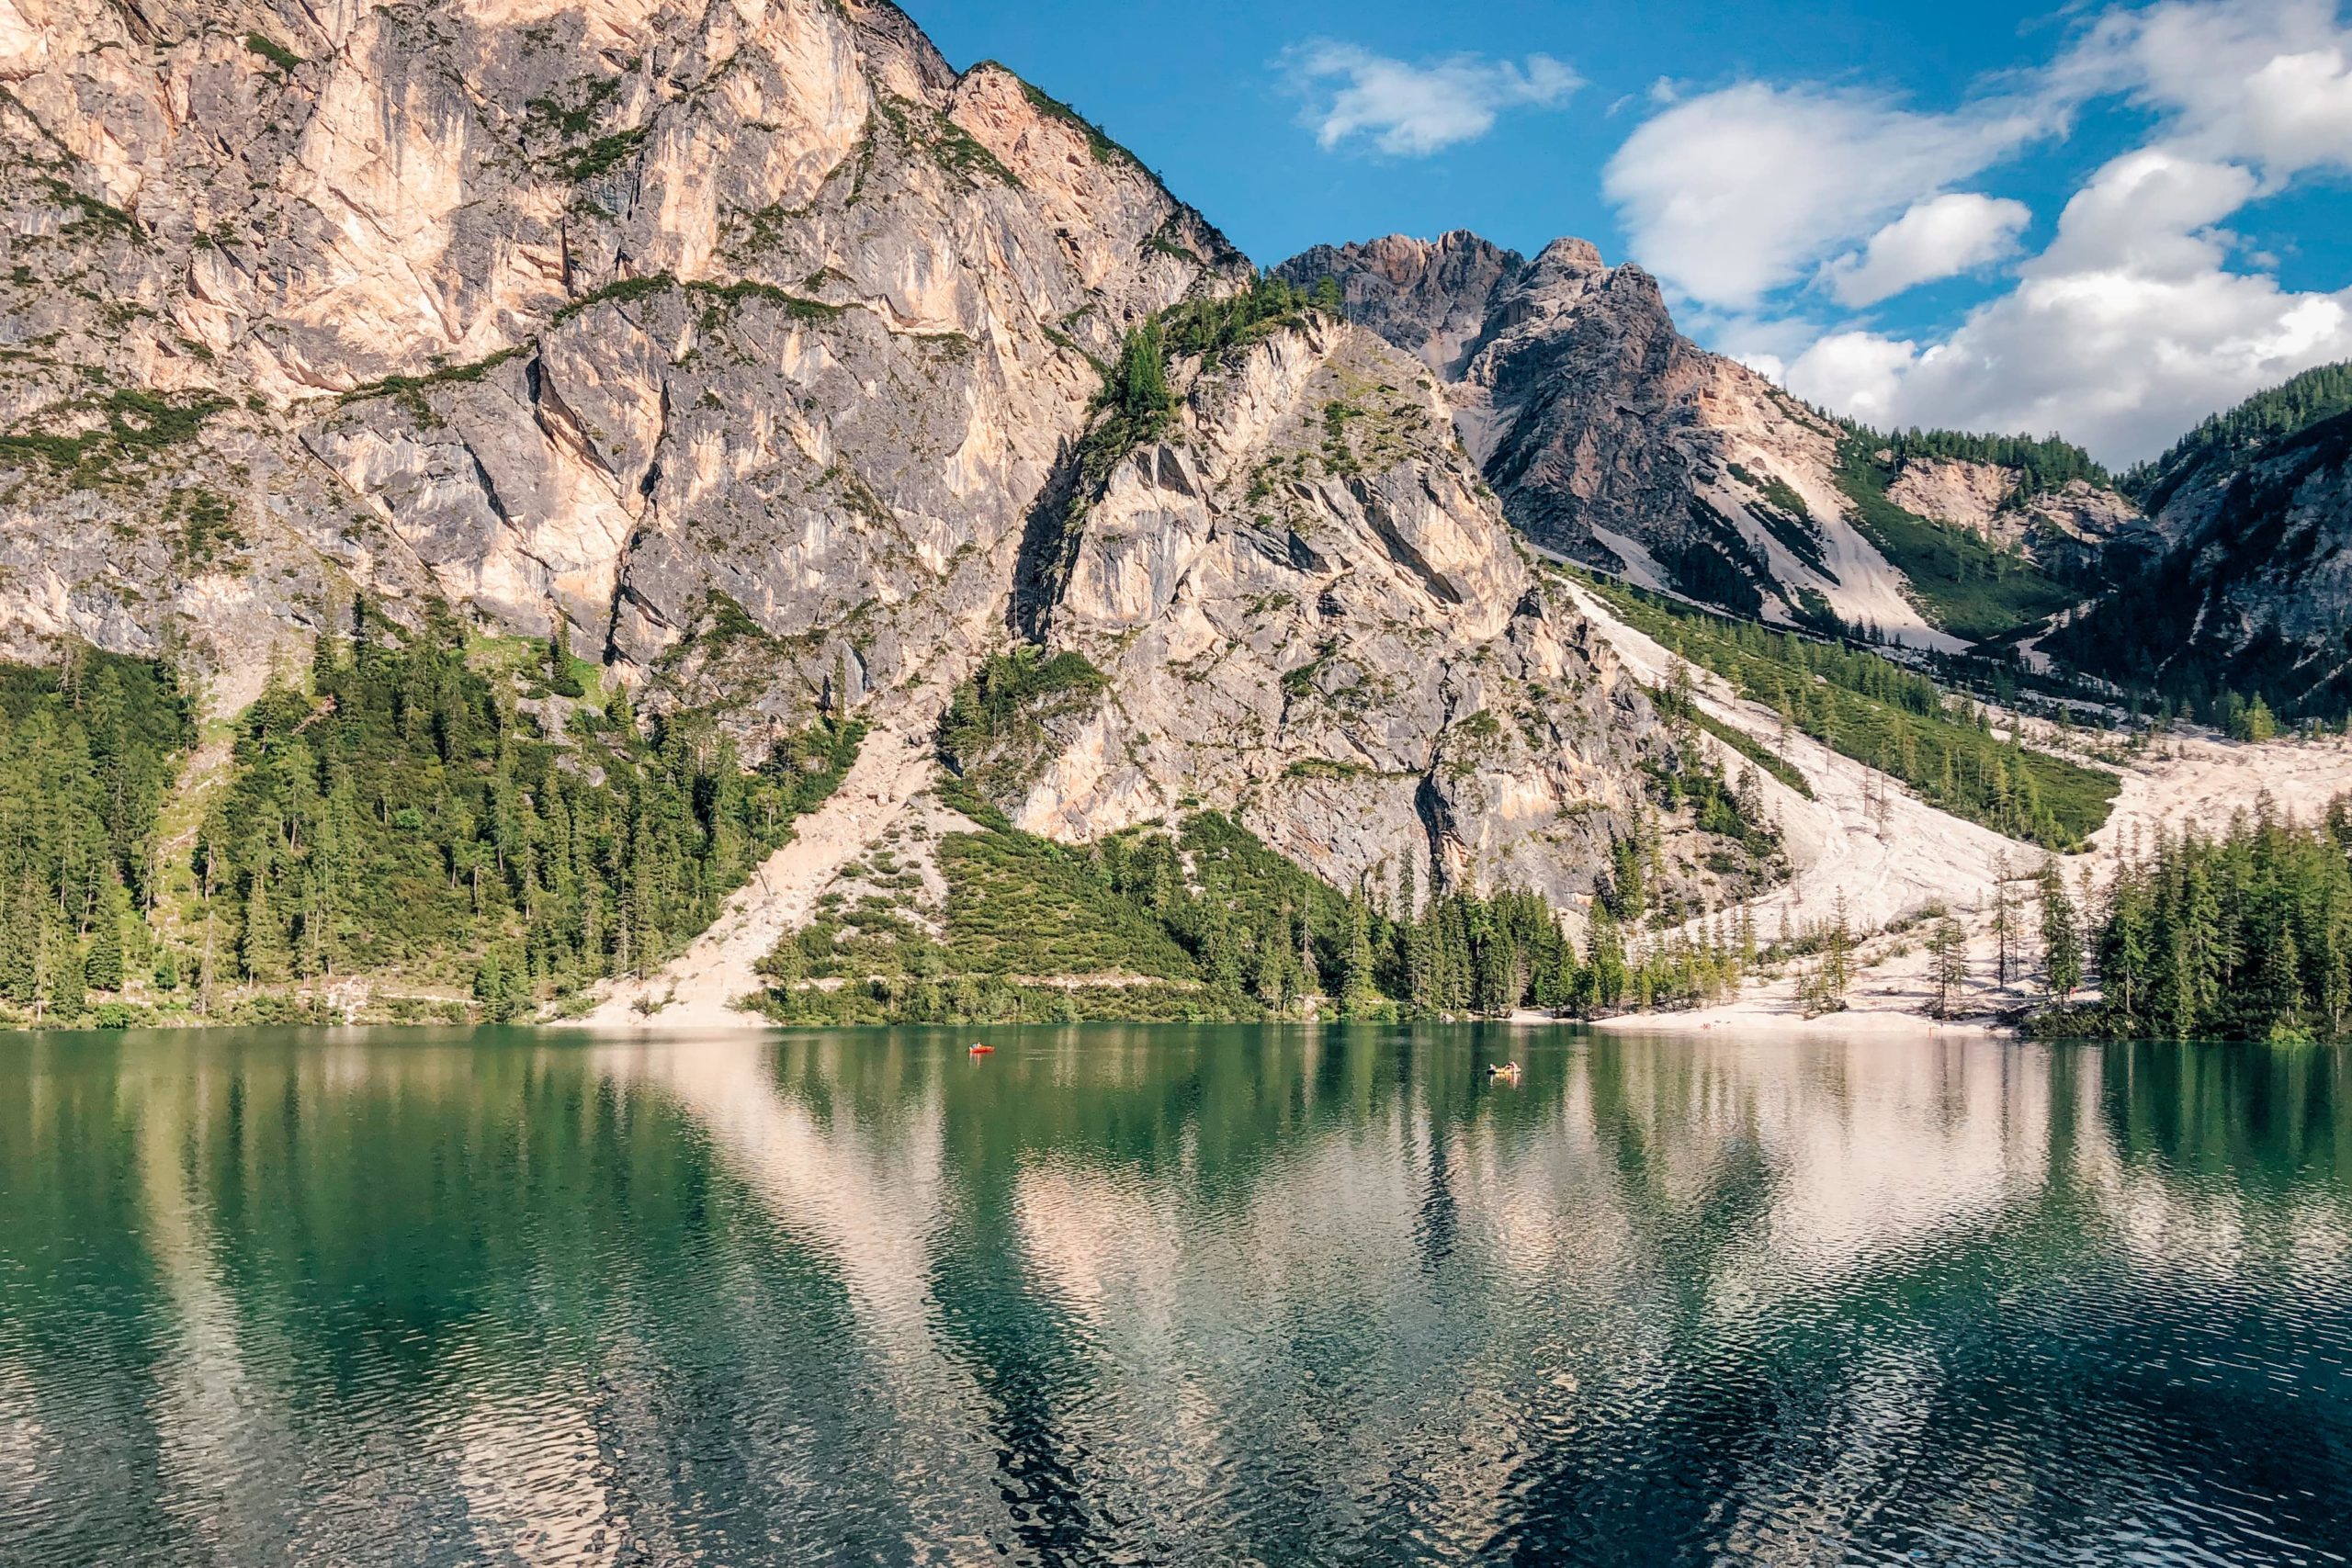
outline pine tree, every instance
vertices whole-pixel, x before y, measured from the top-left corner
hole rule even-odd
[[[28,866],[18,877],[9,903],[4,929],[0,929],[0,997],[17,1007],[30,1009],[39,995],[40,942],[43,899],[35,872]]]
[[[1478,927],[1475,945],[1474,1009],[1489,1017],[1506,1015],[1516,1008],[1521,994],[1516,946],[1509,931],[1490,917]]]
[[[84,974],[85,960],[68,921],[52,909],[44,908],[40,922],[40,958],[34,1005],[35,1017],[61,1024],[80,1017],[85,1007]]]
[[[1596,900],[1593,905],[1588,940],[1588,958],[1590,991],[1597,1008],[1614,1010],[1625,998],[1629,976],[1621,930],[1605,903]]]
[[[2007,853],[2003,852],[1996,856],[1991,903],[1992,910],[1991,928],[1995,944],[1996,984],[2004,990],[2011,984],[2014,947],[2018,933],[2016,908],[2010,886],[2011,868]]]
[[[1365,1017],[1376,1009],[1379,995],[1374,974],[1369,910],[1361,895],[1349,900],[1347,942],[1342,970],[1342,984],[1339,1001],[1341,1013],[1350,1018]]]
[[[1196,957],[1209,983],[1224,992],[1240,992],[1243,980],[1240,950],[1234,937],[1228,914],[1222,901],[1211,901],[1204,916]]]
[[[1826,998],[1841,1007],[1851,981],[1850,968],[1854,943],[1844,892],[1841,888],[1835,897],[1833,919],[1826,934],[1822,976]]]
[[[89,952],[85,965],[85,980],[90,989],[119,993],[124,987],[126,972],[122,928],[128,917],[128,897],[119,880],[109,866],[104,879],[97,910],[94,919]]]
[[[2082,982],[2082,946],[2073,902],[2068,893],[2062,870],[2054,859],[2047,862],[2040,876],[2041,924],[2044,975],[2048,989],[2064,1005]]]
[[[585,695],[585,689],[577,672],[571,648],[569,617],[559,608],[553,614],[553,626],[548,647],[548,660],[549,671],[549,690],[557,696],[575,699]]]
[[[1939,1019],[1953,1016],[1967,976],[1967,939],[1963,927],[1949,915],[1938,919],[1929,944],[1934,998],[1931,1010]]]
[[[499,949],[492,947],[485,951],[478,964],[473,984],[473,995],[485,1022],[506,1022],[512,1016],[507,1000],[508,991],[503,963]]]
[[[1286,910],[1278,916],[1271,913],[1260,931],[1254,948],[1253,990],[1257,999],[1268,1011],[1278,1015],[1289,1012],[1297,994],[1291,954],[1289,921]]]

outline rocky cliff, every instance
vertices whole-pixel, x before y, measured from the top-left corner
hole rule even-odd
[[[1191,799],[1229,802],[1277,848],[1342,886],[1394,885],[1409,867],[1421,886],[1537,887],[1565,908],[1592,891],[1616,841],[1642,836],[1651,807],[1645,774],[1687,767],[1637,687],[1554,581],[1521,553],[1492,497],[1452,440],[1443,403],[1415,365],[1369,333],[1309,310],[1220,364],[1183,359],[1173,369],[1182,408],[1170,430],[1128,455],[1076,509],[1063,576],[1042,627],[1050,647],[1082,656],[1107,679],[1053,716],[1051,744],[999,799],[1017,825],[1068,839],[1181,816]],[[1754,884],[1762,870],[1729,842],[1668,816],[1661,866],[1668,898],[1709,907]]]
[[[1894,481],[1886,488],[1887,499],[1917,516],[1970,532],[2002,549],[2014,550],[2069,581],[2091,584],[2116,572],[2124,558],[2148,547],[2150,533],[2138,507],[2115,488],[2075,479],[2052,490],[2027,491],[2016,469],[1993,463],[1951,458],[1911,457],[1900,460]]]
[[[2262,695],[2283,715],[2335,717],[2352,704],[2352,413],[2337,413],[2299,429],[2159,469],[2147,483],[2157,504],[2143,569],[2044,641],[2045,649],[2090,670],[2202,705],[2227,693]]]
[[[1645,773],[1680,765],[1641,696],[1522,560],[1420,371],[1367,333],[1306,313],[1227,363],[1173,365],[1182,418],[1106,470],[1091,467],[1104,373],[1141,322],[1246,287],[1249,266],[1208,224],[1074,111],[992,64],[955,72],[899,12],[878,0],[457,0],[385,7],[275,0],[0,0],[0,653],[38,660],[75,640],[176,660],[232,709],[362,593],[398,621],[446,599],[481,629],[541,637],[556,626],[646,700],[716,709],[751,748],[827,710],[892,716],[894,745],[988,652],[1024,637],[1086,653],[1111,679],[1010,805],[1022,822],[1075,840],[1192,802],[1230,807],[1272,840],[1339,880],[1423,846],[1457,877],[1586,891],[1610,842],[1642,822]],[[1458,310],[1419,347],[1432,354],[1472,329]],[[1482,285],[1467,273],[1440,291],[1467,300]]]
[[[1770,620],[1869,626],[1912,645],[1954,649],[1987,634],[1982,617],[1928,575],[1910,524],[1967,532],[2000,550],[2021,545],[2030,563],[2075,570],[2121,524],[2111,491],[2043,495],[2020,507],[2013,471],[1902,473],[1897,491],[1885,491],[1857,435],[1792,399],[1749,367],[1702,349],[1678,333],[1656,281],[1635,266],[1609,267],[1589,243],[1562,239],[1530,262],[1465,232],[1430,243],[1398,237],[1304,253],[1279,270],[1303,286],[1336,278],[1349,315],[1418,357],[1445,384],[1463,438],[1518,526],[1543,547],[1741,614]]]
[[[556,615],[634,680],[662,680],[787,727],[845,670],[852,700],[899,685],[933,646],[1002,592],[1023,513],[1083,420],[1102,357],[1136,319],[1237,272],[1230,247],[1136,163],[1063,107],[992,66],[960,76],[887,4],[488,0],[390,7],[0,0],[6,268],[0,333],[9,354],[0,640],[21,655],[74,635],[131,651],[176,645],[237,699],[267,664],[267,648],[356,589],[398,604],[442,593],[496,627],[544,635]]]

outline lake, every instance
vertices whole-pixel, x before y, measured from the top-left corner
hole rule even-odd
[[[0,1036],[0,1563],[1053,1563],[2342,1562],[2352,1550],[2352,1068],[2334,1051],[2169,1045],[2046,1048],[1985,1041],[1650,1039],[1494,1028],[1204,1029],[1094,1027],[989,1031],[994,1056],[967,1057],[968,1032],[852,1031],[654,1042],[520,1031]],[[1523,1062],[1520,1082],[1488,1081],[1484,1062]]]

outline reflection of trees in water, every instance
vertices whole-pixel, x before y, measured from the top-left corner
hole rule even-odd
[[[2284,1191],[2314,1184],[2342,1184],[2352,1166],[2352,1050],[2326,1047],[2258,1048],[2138,1042],[2104,1050],[2101,1117],[2123,1158],[2168,1179],[2200,1182],[2222,1176],[2261,1191]]]
[[[1110,1556],[1186,1488],[1316,1482],[1270,1517],[1159,1519],[1171,1540],[1310,1555],[1383,1527],[1532,1557],[1630,1538],[1740,1551],[1775,1529],[1813,1540],[1871,1509],[1879,1546],[1971,1511],[1986,1530],[2023,1516],[2053,1539],[2108,1527],[2103,1484],[2139,1472],[2176,1488],[2167,1508],[2305,1489],[2290,1538],[2352,1537],[2346,1501],[2308,1478],[2343,1474],[2341,1422],[2279,1419],[2277,1390],[2341,1382],[2352,1149],[2343,1053],[2187,1046],[1755,1045],[1401,1029],[1176,1030],[995,1031],[996,1058],[967,1062],[961,1036],[850,1033],[656,1046],[116,1043],[36,1046],[40,1083],[0,1089],[0,1369],[42,1428],[35,1495],[178,1540],[191,1466],[263,1465],[287,1440],[358,1461],[356,1426],[411,1435],[382,1495],[325,1496],[279,1477],[295,1534],[357,1542],[349,1561],[393,1561],[400,1539],[457,1528],[468,1429],[575,1472],[506,1499],[521,1529],[539,1503],[585,1497],[659,1550],[757,1557],[771,1533],[824,1529],[886,1558],[925,1515],[894,1490],[911,1470],[938,1483],[931,1507],[993,1506],[966,1535],[1044,1562]],[[187,1390],[243,1388],[269,1423],[182,1444],[170,1463],[148,1393],[176,1377]],[[503,1398],[506,1425],[467,1427],[467,1381]],[[2051,1453],[2058,1433],[2082,1435],[2072,1493]],[[1480,1056],[1527,1063],[1518,1087],[1487,1084]],[[577,1399],[523,1421],[555,1376]],[[2184,1389],[2183,1346],[2211,1352]],[[158,1192],[187,1206],[161,1227]]]

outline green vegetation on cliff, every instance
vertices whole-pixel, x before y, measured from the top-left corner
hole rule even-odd
[[[1523,1006],[1590,1011],[1716,994],[1738,973],[1724,942],[1660,942],[1635,956],[1618,930],[1652,913],[1656,845],[1643,839],[1616,846],[1586,953],[1579,954],[1544,898],[1525,891],[1419,893],[1428,846],[1411,842],[1359,889],[1337,889],[1216,811],[1123,831],[1089,846],[1068,846],[1015,829],[1003,815],[1053,744],[1045,721],[1097,699],[1103,678],[1082,659],[1026,649],[990,660],[956,694],[941,728],[941,752],[952,773],[939,795],[976,826],[929,843],[927,829],[870,849],[820,901],[812,921],[780,942],[761,966],[771,982],[760,1008],[778,1021],[889,1023],[1079,1020],[1204,1020],[1294,1016],[1311,1005],[1350,1017],[1501,1014]],[[1735,790],[1711,767],[1695,761],[1650,780],[1656,800],[1765,859],[1780,854],[1751,786]]]
[[[1894,472],[1874,456],[1876,436],[1849,434],[1841,445],[1837,483],[1853,503],[1856,526],[1905,577],[1921,609],[1940,627],[1971,641],[1987,641],[2027,629],[2075,603],[2079,597],[2018,551],[1997,547],[1972,530],[1923,518],[1894,503],[1886,494]]]
[[[1785,724],[1848,756],[1896,777],[1944,811],[2052,849],[2074,850],[2105,821],[2120,785],[2115,776],[1993,736],[1979,712],[1946,695],[1932,679],[1868,652],[1703,613],[1603,577],[1579,580],[1624,622],[1690,661],[1726,678],[1742,695],[1776,709]]]
[[[1080,653],[1049,654],[1034,646],[1023,646],[1009,653],[989,656],[974,678],[958,688],[939,729],[940,759],[982,798],[1007,801],[1023,789],[1058,748],[1046,728],[1050,720],[1088,708],[1105,685],[1105,676]]]
[[[229,984],[268,987],[357,973],[469,987],[492,1018],[608,974],[648,972],[713,919],[720,902],[845,772],[858,739],[855,730],[824,725],[779,747],[760,769],[743,771],[731,739],[694,716],[663,715],[641,726],[618,694],[603,709],[570,705],[548,691],[491,679],[467,659],[462,630],[442,614],[405,638],[362,610],[354,639],[321,638],[308,693],[278,682],[239,720],[233,778],[195,845],[203,937],[181,964],[202,998]],[[577,687],[577,671],[548,669],[557,686]]]
[[[2077,479],[2106,488],[2114,483],[2108,470],[2081,447],[2055,434],[2041,438],[2018,435],[1992,435],[1939,429],[1912,429],[1883,434],[1848,422],[1847,431],[1873,450],[1888,450],[1896,463],[1910,459],[1938,459],[1971,462],[2013,469],[2018,476],[2015,500],[2058,490]]]
[[[176,758],[191,742],[187,711],[165,666],[82,651],[57,671],[0,667],[0,1015],[50,1022],[311,1018],[321,988],[352,976],[503,1020],[607,974],[647,972],[710,922],[722,900],[841,779],[861,739],[857,727],[824,723],[788,739],[750,771],[710,719],[688,713],[639,722],[618,694],[601,705],[566,700],[591,689],[563,640],[470,639],[444,610],[406,634],[362,610],[353,637],[318,639],[307,689],[279,677],[229,728],[226,764],[167,843],[156,832]],[[176,908],[164,897],[174,874],[187,879]]]

